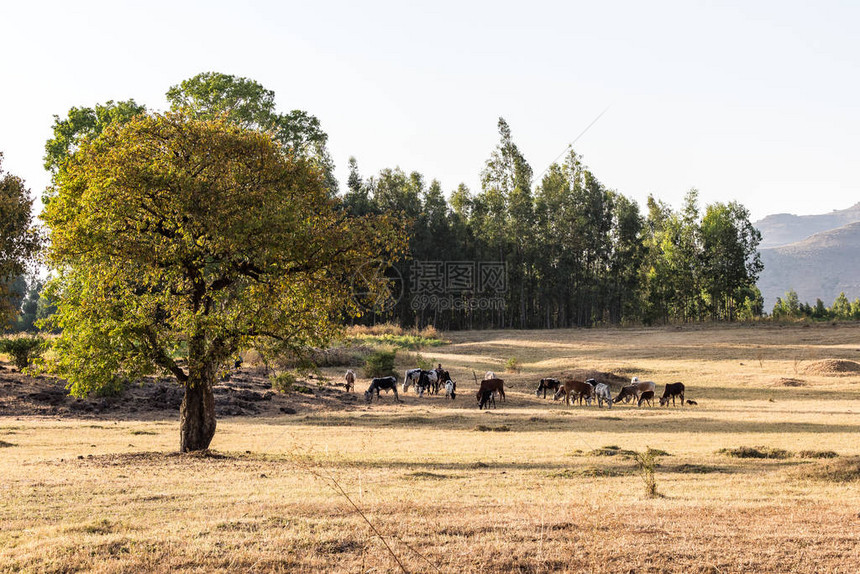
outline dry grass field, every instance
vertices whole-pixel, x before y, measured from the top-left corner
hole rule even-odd
[[[422,351],[423,358],[442,363],[459,383],[457,400],[408,394],[400,405],[389,395],[367,407],[362,400],[339,407],[301,408],[294,416],[221,418],[210,454],[178,455],[178,415],[160,420],[145,418],[0,416],[0,572],[448,572],[710,572],[860,572],[860,372],[840,372],[860,359],[860,325],[809,326],[712,327],[446,333],[448,344]],[[697,406],[670,408],[617,405],[610,410],[566,405],[534,396],[538,379],[581,367],[657,382],[683,381]],[[494,411],[476,409],[472,371],[495,370],[510,390]],[[648,496],[633,452],[656,451],[656,498]],[[782,458],[739,458],[717,451],[749,446]],[[413,365],[413,353],[399,353],[398,370]],[[503,373],[505,363],[515,357],[521,372]],[[356,390],[362,393],[369,381],[360,379]],[[326,372],[339,379],[341,369]]]

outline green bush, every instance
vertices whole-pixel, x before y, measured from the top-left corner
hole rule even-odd
[[[283,393],[289,393],[293,391],[296,383],[296,376],[289,372],[282,372],[270,377],[270,381],[274,390]]]
[[[0,339],[0,352],[7,354],[11,357],[15,365],[19,370],[23,370],[29,366],[31,360],[39,356],[44,352],[45,342],[41,337],[33,337],[24,336],[20,337],[12,337]]]
[[[377,350],[369,355],[365,360],[364,370],[365,376],[369,378],[390,376],[395,374],[394,367],[396,354],[396,350]]]
[[[514,373],[519,373],[520,369],[519,361],[515,357],[511,357],[506,361],[505,366],[507,372]]]

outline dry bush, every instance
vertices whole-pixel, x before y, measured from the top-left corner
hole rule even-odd
[[[856,456],[834,460],[818,465],[814,465],[808,469],[804,469],[803,473],[806,477],[824,481],[840,483],[853,482],[860,480],[860,457]]]
[[[731,457],[740,458],[777,459],[785,459],[790,458],[794,455],[790,451],[773,447],[761,446],[751,447],[743,446],[735,448],[723,448],[718,450],[716,454],[723,454]]]
[[[828,451],[808,450],[802,450],[797,453],[797,458],[810,459],[825,459],[838,458],[839,456],[837,452],[826,450]]]

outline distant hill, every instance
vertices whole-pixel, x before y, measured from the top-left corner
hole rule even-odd
[[[820,298],[828,307],[843,290],[851,301],[860,296],[860,222],[854,222],[834,229],[817,233],[803,240],[778,247],[760,250],[764,267],[758,285],[765,299],[765,310],[770,313],[777,297],[781,297],[790,289],[794,289],[798,294],[800,300],[814,305],[816,298]],[[843,214],[853,210],[860,215],[860,203],[848,210],[833,213]],[[805,216],[797,219],[826,217],[822,216]],[[817,222],[825,220],[809,219]]]
[[[806,239],[814,234],[838,228],[851,223],[860,222],[860,202],[847,209],[835,211],[826,214],[801,216],[789,214],[778,214],[770,215],[759,221],[754,223],[762,235],[761,249],[772,248],[790,244]]]

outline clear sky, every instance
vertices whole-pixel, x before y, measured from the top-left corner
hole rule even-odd
[[[740,200],[756,219],[775,212],[810,214],[845,208],[860,201],[860,2],[709,1],[527,2],[280,1],[5,1],[0,6],[0,144],[6,170],[24,178],[36,196],[49,181],[41,163],[54,114],[65,115],[69,108],[131,97],[153,109],[166,109],[166,88],[205,70],[250,77],[275,92],[280,110],[303,109],[317,116],[330,137],[329,147],[344,184],[348,156],[354,155],[364,176],[395,166],[439,179],[448,193],[461,182],[478,192],[480,170],[498,140],[496,124],[499,115],[509,122],[515,141],[539,175],[604,108],[607,112],[574,146],[600,181],[643,204],[650,193],[678,208],[687,189],[698,187],[703,202]]]

